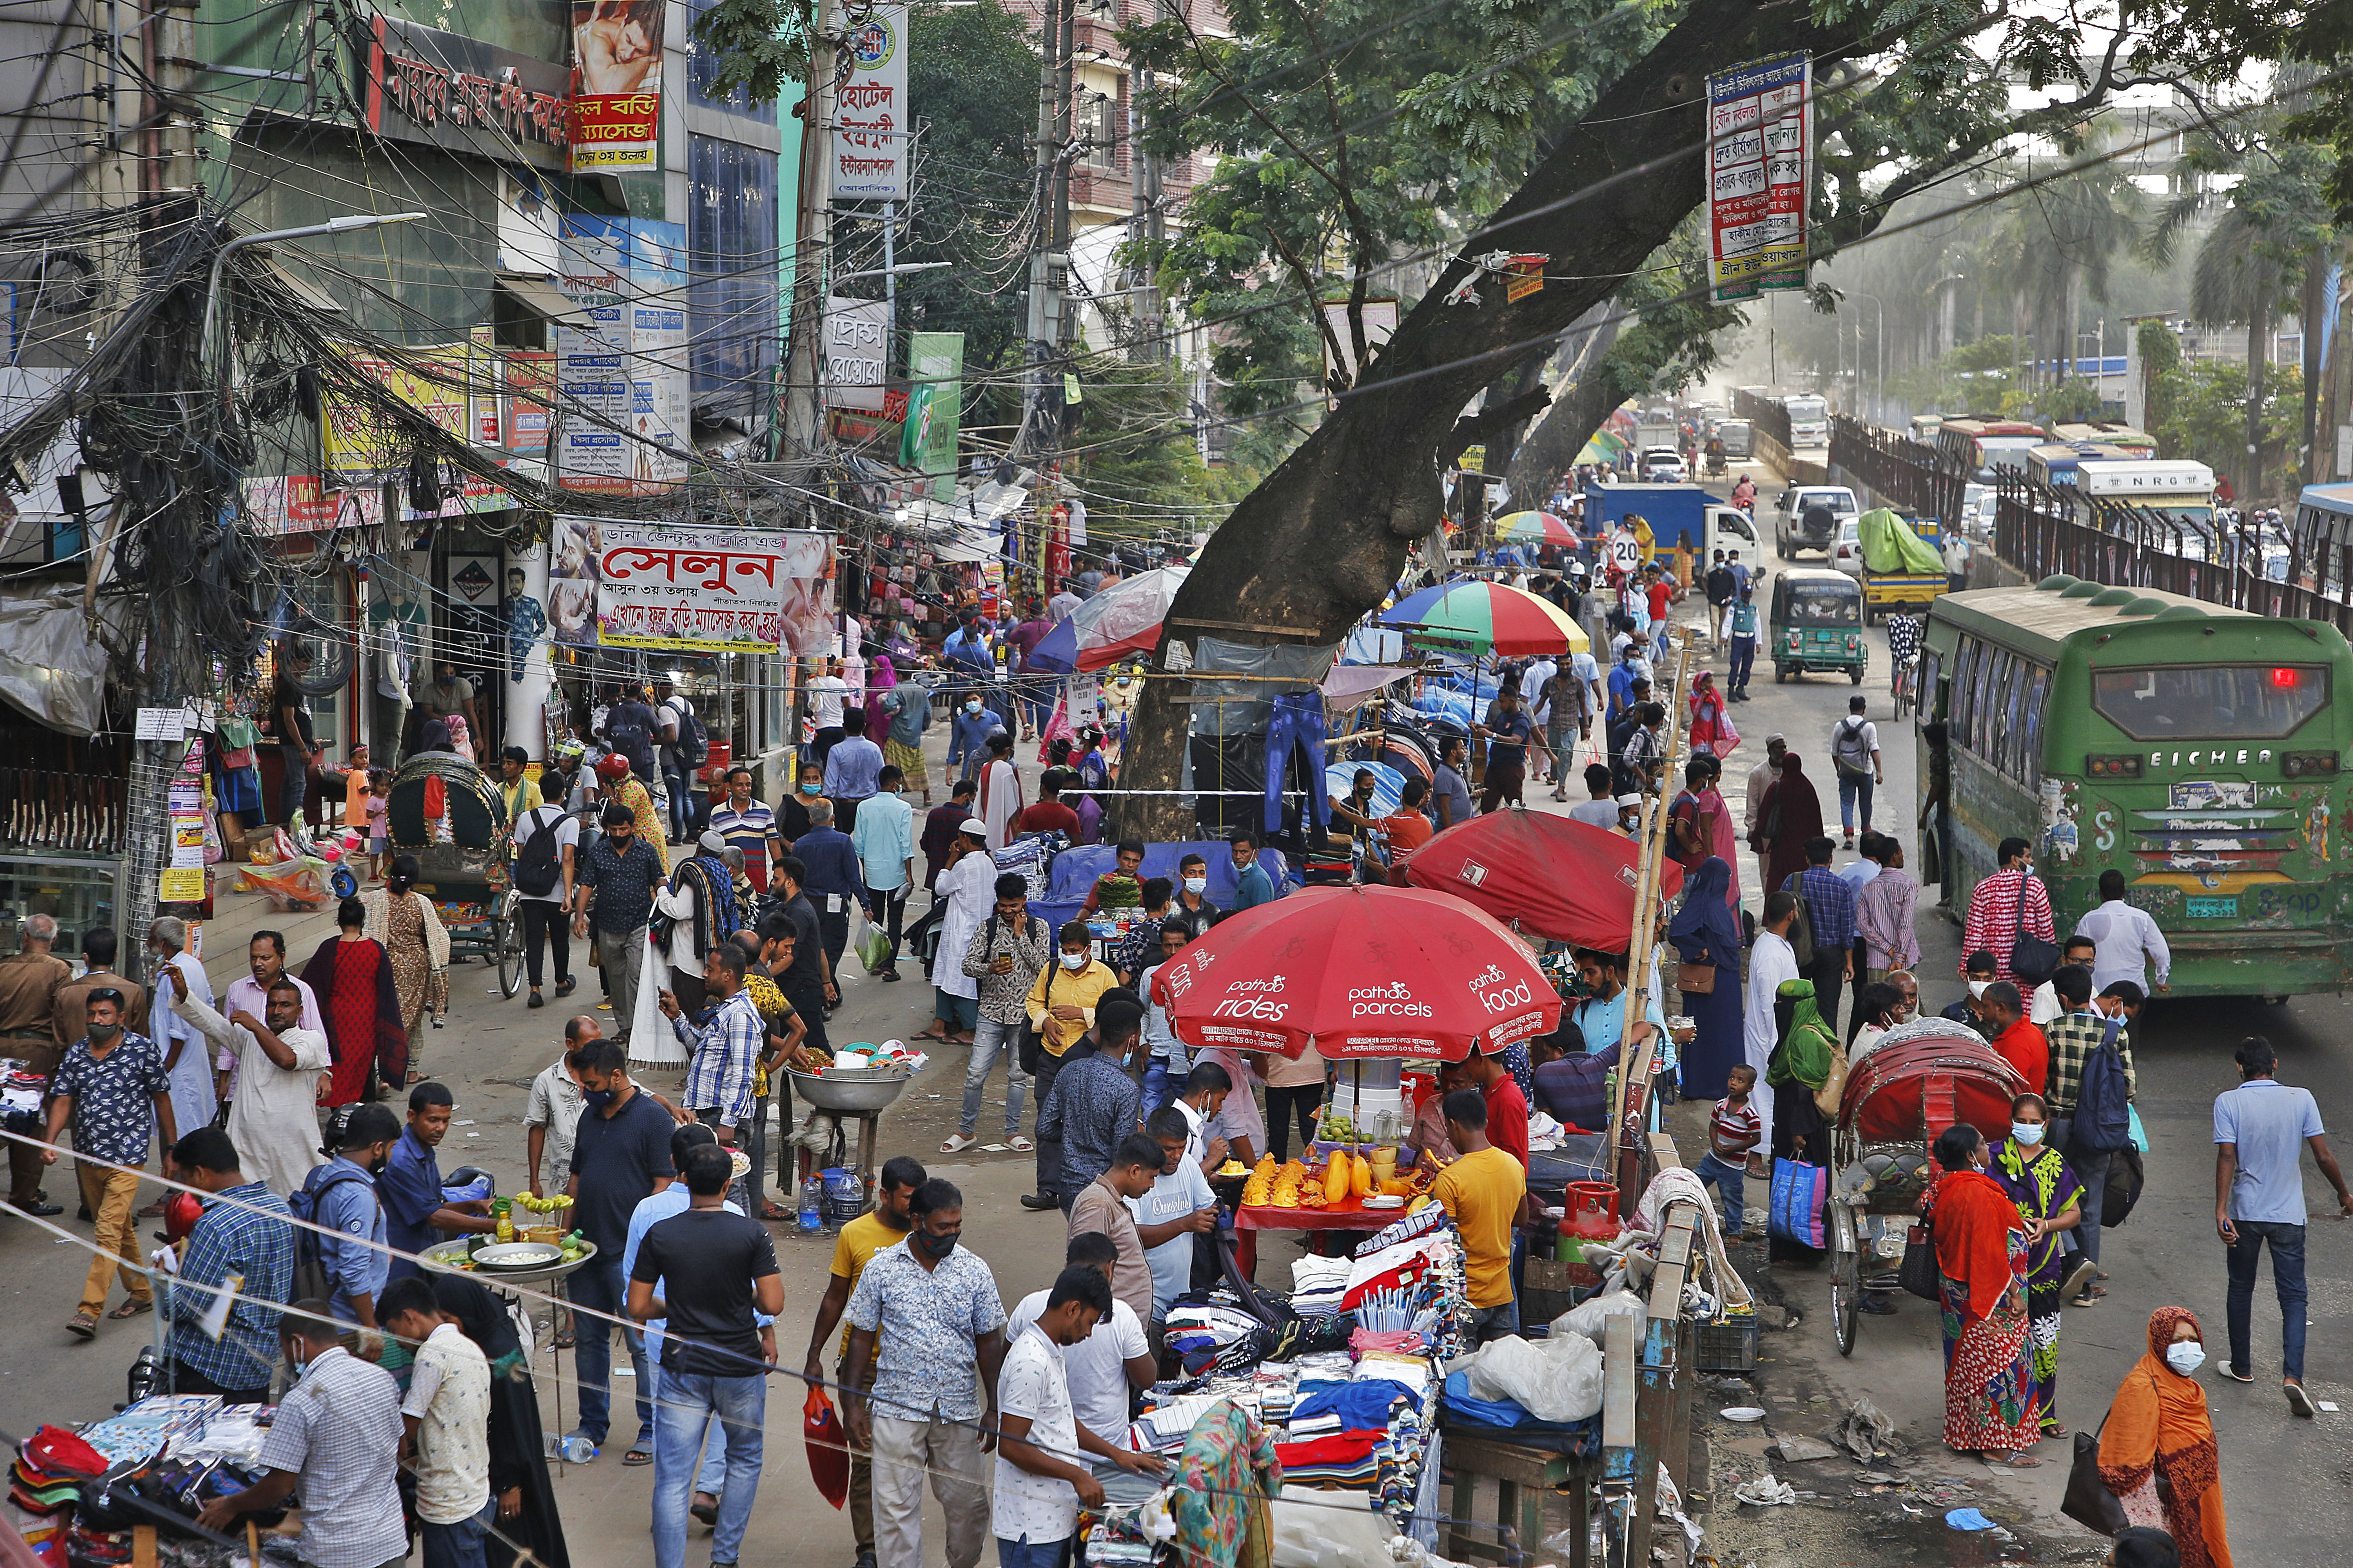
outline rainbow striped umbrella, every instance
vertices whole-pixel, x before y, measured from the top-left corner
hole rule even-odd
[[[1404,629],[1416,641],[1481,654],[1493,653],[1509,656],[1588,651],[1590,645],[1586,632],[1556,606],[1533,594],[1493,582],[1463,579],[1417,591],[1381,615],[1381,623]]]
[[[1514,544],[1532,544],[1573,547],[1577,542],[1575,531],[1566,521],[1554,514],[1540,510],[1524,510],[1504,516],[1495,521],[1501,542]]]

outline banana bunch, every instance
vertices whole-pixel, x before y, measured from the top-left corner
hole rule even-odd
[[[568,1195],[554,1194],[542,1197],[523,1193],[513,1200],[528,1211],[539,1213],[555,1213],[574,1205],[575,1200]]]

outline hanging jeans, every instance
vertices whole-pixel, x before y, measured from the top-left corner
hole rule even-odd
[[[1282,788],[1294,746],[1303,746],[1308,753],[1309,775],[1302,814],[1302,834],[1309,843],[1320,842],[1330,826],[1329,804],[1325,795],[1325,730],[1321,692],[1286,692],[1275,697],[1267,736],[1264,830],[1272,834],[1282,826]]]

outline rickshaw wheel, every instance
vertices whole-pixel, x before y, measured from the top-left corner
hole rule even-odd
[[[1851,684],[1859,687],[1862,682],[1864,676],[1864,671],[1860,668],[1850,670]]]
[[[501,997],[512,999],[519,987],[521,967],[517,942],[516,923],[511,900],[502,900],[491,919],[491,962],[495,964]]]
[[[1776,684],[1785,684],[1788,679],[1788,670],[1786,665],[1776,662],[1774,668]]]
[[[1831,1275],[1831,1315],[1834,1338],[1841,1356],[1851,1356],[1856,1342],[1861,1295],[1860,1265],[1852,1212],[1844,1204],[1833,1201],[1831,1205],[1831,1218],[1832,1263]]]

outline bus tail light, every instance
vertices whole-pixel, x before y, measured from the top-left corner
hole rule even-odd
[[[2086,773],[2096,778],[2139,778],[2142,773],[2142,760],[2138,754],[2091,754],[2086,758]]]
[[[2334,774],[2338,771],[2339,754],[2332,751],[2319,752],[2292,752],[2284,753],[2282,764],[2284,775],[2291,778]]]

